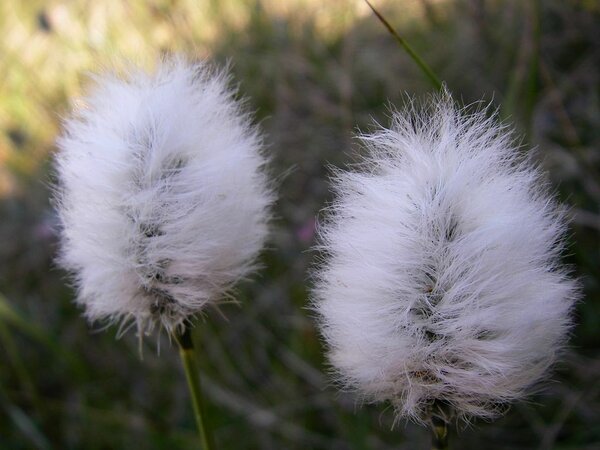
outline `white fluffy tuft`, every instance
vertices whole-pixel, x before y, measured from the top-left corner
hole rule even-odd
[[[343,387],[358,391],[367,401],[391,401],[400,416],[422,421],[434,405],[450,405],[459,417],[492,417],[508,402],[522,397],[533,383],[540,380],[565,342],[570,325],[570,311],[578,295],[577,286],[559,262],[566,227],[564,212],[548,193],[539,169],[518,151],[509,132],[484,112],[468,115],[455,107],[448,95],[436,98],[423,108],[409,107],[393,114],[393,128],[361,137],[370,153],[357,171],[336,171],[333,181],[336,197],[319,232],[324,260],[316,275],[313,302],[329,352],[329,358]]]
[[[273,196],[264,171],[265,159],[260,135],[235,100],[224,73],[215,73],[201,63],[191,64],[180,58],[165,62],[151,75],[133,69],[124,79],[111,74],[97,77],[95,87],[66,122],[56,158],[59,182],[56,199],[62,225],[61,265],[73,273],[78,291],[78,302],[83,305],[90,320],[136,321],[140,331],[149,331],[158,323],[171,332],[207,305],[222,298],[234,283],[249,274],[267,236],[269,209]]]

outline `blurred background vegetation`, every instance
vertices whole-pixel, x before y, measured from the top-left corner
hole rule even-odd
[[[88,74],[129,58],[148,67],[161,54],[177,51],[231,65],[235,79],[266,133],[273,159],[273,172],[281,178],[275,232],[259,278],[238,288],[239,305],[222,306],[223,316],[211,310],[194,330],[210,413],[219,449],[369,449],[428,448],[428,431],[403,421],[390,430],[394,418],[390,408],[356,404],[354,397],[330,387],[320,341],[306,307],[316,215],[329,199],[327,164],[346,166],[358,150],[353,136],[357,129],[372,130],[373,119],[389,124],[388,102],[401,104],[404,92],[422,95],[431,90],[425,78],[360,0],[128,0],[28,1],[0,0],[0,449],[193,449],[197,442],[185,381],[177,355],[163,335],[159,356],[157,338],[145,339],[142,361],[134,333],[116,341],[116,330],[87,325],[72,301],[73,293],[52,261],[56,248],[56,217],[49,202],[52,153],[61,118],[89,81]],[[544,389],[497,421],[452,429],[456,449],[600,449],[600,3],[596,0],[378,0],[374,3],[447,84],[457,99],[467,103],[484,99],[499,106],[503,117],[517,126],[524,138],[524,151],[537,146],[539,157],[561,199],[570,205],[573,218],[570,247],[566,260],[581,279],[586,298],[578,306],[571,348]]]

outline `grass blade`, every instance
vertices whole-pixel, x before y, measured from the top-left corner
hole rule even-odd
[[[376,16],[382,23],[393,37],[395,38],[398,43],[407,53],[419,67],[434,87],[438,90],[443,90],[443,84],[428,65],[424,61],[412,48],[405,39],[401,37],[389,23],[374,7],[368,0],[364,0]]]

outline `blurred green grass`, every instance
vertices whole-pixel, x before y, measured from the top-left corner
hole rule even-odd
[[[403,422],[390,431],[394,416],[388,408],[356,404],[353,397],[329,385],[321,345],[306,305],[315,217],[329,199],[326,164],[346,166],[359,151],[352,137],[357,129],[371,130],[374,121],[389,123],[388,103],[401,104],[404,91],[421,95],[430,89],[427,81],[360,1],[270,0],[39,1],[0,1],[0,317],[0,449],[111,449],[115,448],[180,449],[196,448],[194,423],[177,355],[165,337],[145,340],[142,361],[133,334],[116,342],[114,328],[103,332],[85,323],[72,301],[73,293],[51,261],[56,249],[56,219],[48,200],[52,178],[50,161],[61,118],[88,83],[86,74],[131,59],[147,67],[164,52],[181,51],[193,57],[231,63],[235,79],[265,131],[273,158],[273,173],[281,177],[276,227],[260,276],[237,290],[241,306],[225,305],[198,323],[195,332],[218,448],[247,449],[348,449],[427,448],[427,431]],[[542,0],[537,3],[514,0],[418,0],[401,2],[373,2],[465,104],[484,99],[502,107],[502,114],[523,132],[526,150],[535,146],[553,185],[573,213],[572,244],[566,258],[582,281],[585,299],[578,307],[571,348],[546,388],[528,402],[515,405],[503,419],[453,431],[456,448],[523,449],[597,449],[600,445],[600,177],[600,6],[590,0]]]

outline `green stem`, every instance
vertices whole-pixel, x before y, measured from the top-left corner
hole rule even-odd
[[[530,63],[527,77],[525,102],[526,126],[528,135],[531,140],[533,121],[533,115],[539,91],[539,62],[541,34],[541,0],[534,0],[531,5],[531,50]]]
[[[431,419],[432,441],[432,450],[448,450],[448,430],[446,421],[441,418],[434,415]]]
[[[368,0],[365,1],[373,12],[399,44],[407,53],[419,67],[436,89],[440,90],[444,89],[442,83],[432,70],[411,47],[406,40],[402,38],[388,22],[372,5]]]
[[[34,383],[22,359],[16,344],[5,324],[0,320],[0,341],[5,348],[8,361],[12,364],[19,382],[23,385],[23,390],[34,409],[38,414],[42,413],[40,407],[41,403]]]
[[[178,344],[180,356],[182,361],[191,397],[195,419],[203,449],[206,450],[211,450],[215,449],[212,435],[206,421],[206,415],[200,383],[199,376],[199,371],[196,363],[192,338],[190,329],[187,326],[182,333],[173,333]]]

